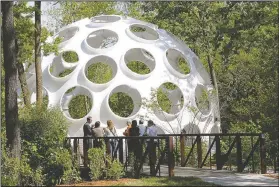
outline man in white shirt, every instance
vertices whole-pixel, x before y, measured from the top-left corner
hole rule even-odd
[[[157,136],[157,129],[153,121],[151,120],[148,121],[147,135],[150,136]]]

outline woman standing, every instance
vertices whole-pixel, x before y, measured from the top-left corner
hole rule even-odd
[[[118,136],[116,130],[112,121],[110,120],[108,120],[107,122],[107,126],[108,127],[104,128],[104,136],[107,137],[113,137]],[[110,151],[113,157],[114,155],[115,149],[117,145],[116,141],[117,143],[117,140],[115,139],[109,139]]]

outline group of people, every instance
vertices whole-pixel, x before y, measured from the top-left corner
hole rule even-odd
[[[110,120],[107,121],[107,127],[103,128],[104,127],[101,127],[100,121],[95,122],[94,126],[93,124],[92,126],[92,117],[89,116],[86,123],[84,124],[83,129],[84,133],[84,137],[92,137],[94,138],[93,142],[91,141],[88,142],[88,148],[90,148],[93,146],[92,143],[94,144],[94,147],[100,147],[102,142],[95,138],[104,137],[117,137],[118,135],[114,125],[112,121]],[[144,120],[140,118],[138,126],[137,120],[128,120],[126,124],[127,124],[127,127],[123,133],[123,135],[127,137],[134,136],[157,136],[157,130],[156,126],[152,120],[148,120],[147,126],[144,126]],[[128,150],[129,152],[133,152],[137,155],[138,146],[140,143],[138,139],[130,139],[126,141],[128,145]],[[117,141],[114,140],[116,139],[111,139],[109,140],[112,152],[113,153],[117,145]]]

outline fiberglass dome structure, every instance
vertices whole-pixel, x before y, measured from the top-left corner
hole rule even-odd
[[[52,54],[42,58],[42,66],[44,94],[48,94],[48,106],[59,106],[67,119],[72,124],[69,128],[69,136],[83,136],[83,125],[86,121],[86,116],[92,116],[94,122],[98,120],[104,127],[108,118],[113,121],[120,136],[126,127],[126,121],[130,119],[138,119],[142,116],[146,116],[145,120],[152,119],[162,131],[158,133],[180,133],[183,127],[185,133],[218,133],[220,128],[214,124],[214,119],[218,112],[215,106],[217,101],[210,94],[213,89],[209,75],[196,55],[184,43],[167,31],[158,28],[158,26],[128,17],[115,15],[104,16],[95,16],[91,19],[87,18],[73,23],[63,28],[55,37],[60,36],[63,40],[59,47],[59,56]],[[128,117],[121,117],[114,113],[110,107],[109,102],[109,98],[112,94],[119,92],[127,93],[132,99],[134,103],[134,109]],[[170,110],[167,112],[154,108],[152,112],[142,105],[144,98],[148,100],[152,97],[152,89],[162,88],[165,92],[171,104]],[[92,82],[87,78],[86,72],[91,64],[102,62],[107,65],[112,69],[112,76],[110,81],[101,84]],[[83,118],[77,119],[72,118],[69,112],[69,104],[72,98],[78,95],[85,95],[89,97],[91,103],[89,111]],[[127,64],[132,61],[139,61],[143,63],[151,70],[145,74],[139,74],[130,70]],[[69,63],[63,57],[63,53],[71,51],[78,55],[78,61]],[[34,70],[31,66],[28,77],[28,85],[31,90],[35,90],[35,79]],[[190,71],[186,73],[179,68],[181,58],[186,64]],[[206,107],[199,106],[201,102],[200,99],[204,92],[210,96],[206,98]],[[169,89],[164,86],[167,81],[176,85],[175,89]],[[58,74],[66,70],[72,71],[67,76],[59,77]],[[33,92],[31,99],[35,103],[35,93]]]

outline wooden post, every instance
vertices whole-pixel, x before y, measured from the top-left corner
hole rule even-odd
[[[183,165],[185,162],[185,137],[181,135],[180,138],[180,147],[181,161],[181,167],[183,167]]]
[[[174,164],[175,166],[174,160],[173,145],[173,138],[174,137],[170,136],[167,138],[167,142],[166,140],[168,147],[168,169],[169,177],[173,177],[174,175]]]
[[[87,167],[88,165],[88,155],[89,143],[88,139],[89,141],[89,139],[84,138],[83,141],[83,149],[84,163],[84,167]]]
[[[242,155],[242,150],[241,139],[240,135],[236,135],[236,141],[237,157],[237,172],[242,172],[243,170]]]
[[[202,160],[202,145],[201,138],[198,134],[197,139],[197,150],[198,164],[198,168],[201,168]]]
[[[154,143],[154,139],[150,139],[149,146],[148,144],[149,150],[148,149],[149,153],[149,157],[150,169],[150,175],[152,176],[156,176],[156,147]]]
[[[222,166],[221,153],[221,151],[220,138],[217,134],[215,137],[216,145],[216,164],[217,170],[222,170]]]
[[[266,174],[266,152],[265,143],[264,134],[261,134],[259,138],[260,138],[260,149],[261,165],[261,174]]]
[[[123,165],[123,155],[124,157],[123,152],[123,140],[121,137],[119,140],[119,160]]]

